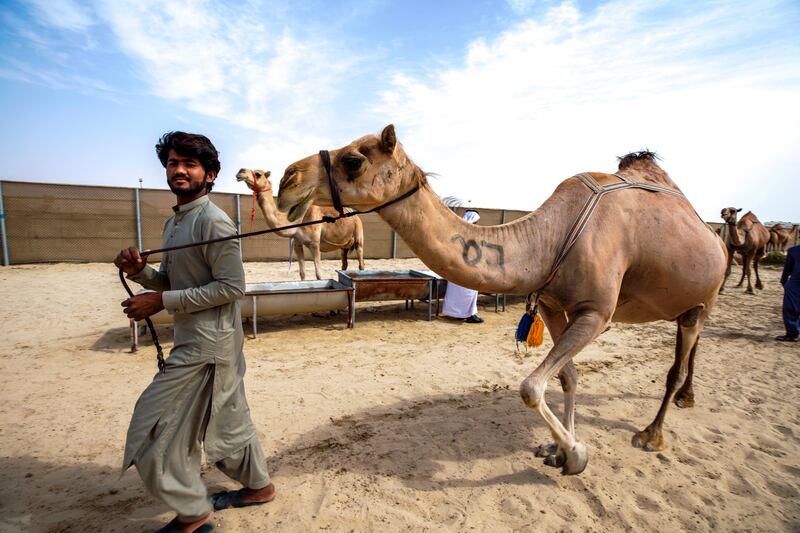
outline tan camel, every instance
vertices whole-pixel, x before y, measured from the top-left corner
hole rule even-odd
[[[428,186],[424,172],[409,159],[390,124],[378,135],[368,135],[330,153],[333,179],[342,203],[360,210],[371,209],[420,187],[414,194],[377,211],[428,267],[445,278],[465,287],[492,293],[517,293],[540,292],[539,308],[555,345],[534,372],[522,382],[520,390],[523,401],[544,419],[556,443],[539,448],[548,465],[563,466],[563,473],[578,474],[588,465],[587,447],[575,438],[574,413],[577,372],[571,359],[606,329],[611,321],[631,322],[676,321],[678,329],[675,359],[667,378],[666,392],[655,420],[631,439],[634,446],[657,451],[665,448],[662,427],[667,408],[676,391],[679,405],[693,405],[691,374],[700,331],[716,300],[726,266],[726,251],[721,240],[701,221],[685,198],[638,189],[629,189],[604,195],[578,239],[549,283],[551,269],[577,216],[591,194],[586,184],[577,177],[566,179],[534,213],[500,226],[479,226],[466,223],[443,204]],[[320,156],[315,154],[290,165],[283,176],[277,206],[294,220],[312,201],[326,206],[332,203],[330,186]],[[619,170],[628,178],[678,191],[674,183],[654,161],[655,154],[645,152],[622,157]],[[549,379],[558,374],[565,397],[564,422],[558,420],[545,403],[545,390]],[[620,184],[620,176],[591,172],[591,177],[602,185]]]
[[[341,249],[342,269],[347,271],[348,263],[348,252],[356,250],[358,259],[359,269],[364,271],[364,247],[363,224],[357,215],[331,223],[318,224],[276,232],[281,237],[293,239],[293,248],[298,261],[300,279],[305,280],[305,258],[303,246],[307,247],[311,253],[315,268],[316,279],[321,279],[321,253]],[[257,191],[257,202],[269,228],[275,228],[290,224],[285,215],[277,210],[272,193],[272,185],[269,179],[270,172],[257,169],[253,170],[243,168],[236,174],[237,181],[244,181],[251,190]],[[311,205],[304,214],[303,221],[318,220],[324,216],[335,216],[339,214],[333,209]]]
[[[736,287],[741,287],[746,275],[748,283],[747,294],[754,294],[753,287],[751,283],[751,263],[756,275],[756,289],[763,289],[758,270],[759,263],[765,254],[770,237],[767,229],[752,212],[748,211],[737,223],[737,215],[741,208],[729,207],[721,209],[721,216],[727,225],[726,245],[728,253],[728,263],[720,292],[723,292],[725,282],[730,274],[731,270],[731,259],[735,252],[739,252],[743,259],[743,267],[742,276]]]

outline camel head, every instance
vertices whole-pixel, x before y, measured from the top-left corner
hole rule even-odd
[[[423,186],[426,182],[425,177],[421,170],[409,160],[397,139],[393,125],[387,125],[379,135],[368,135],[360,138],[343,147],[330,151],[331,174],[343,206],[352,207],[362,211],[376,207],[403,194],[417,185]],[[296,220],[311,203],[326,207],[333,205],[327,174],[320,154],[314,154],[288,166],[280,183],[278,207],[281,211],[287,211],[289,221]]]
[[[731,224],[736,225],[738,213],[743,209],[732,207],[726,207],[721,210],[721,217],[727,224]]]
[[[258,169],[254,169],[252,170],[243,168],[237,173],[236,178],[239,182],[244,181],[249,188],[257,192],[268,192],[272,190],[272,185],[269,179],[271,172]]]

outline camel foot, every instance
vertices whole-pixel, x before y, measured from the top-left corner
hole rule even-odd
[[[743,282],[738,283],[735,287],[737,288],[741,288],[743,286]]]
[[[662,433],[659,431],[657,432],[649,427],[633,435],[632,440],[632,445],[637,448],[641,448],[647,451],[660,451],[666,448]]]
[[[763,290],[763,285],[759,280],[754,287],[759,290]]]
[[[748,287],[747,291],[746,289],[746,294],[753,295],[754,295],[754,289],[753,291],[752,287]]]
[[[694,407],[694,399],[693,392],[689,392],[683,393],[679,391],[674,398],[674,402],[678,407],[685,408],[689,408]]]
[[[567,458],[565,453],[562,449],[557,449],[556,452],[546,457],[543,462],[546,466],[557,467],[562,467],[565,465]]]
[[[535,457],[543,457],[545,458],[555,454],[557,451],[558,447],[556,443],[550,443],[548,444],[544,444],[537,447],[535,453]]]
[[[566,459],[562,469],[562,475],[577,475],[584,471],[588,463],[588,451],[585,445],[580,442],[576,442],[573,448],[569,451],[565,451]]]

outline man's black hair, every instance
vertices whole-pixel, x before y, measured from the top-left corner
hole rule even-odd
[[[161,163],[166,168],[170,150],[174,150],[182,156],[196,158],[200,163],[206,173],[213,172],[218,175],[221,168],[218,152],[212,143],[206,136],[199,134],[193,134],[180,131],[173,131],[163,135],[156,146],[156,152]],[[209,193],[213,187],[213,182],[206,184],[206,188]]]

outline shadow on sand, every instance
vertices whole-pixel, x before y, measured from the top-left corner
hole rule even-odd
[[[358,411],[336,419],[303,434],[268,458],[270,469],[284,477],[328,471],[357,473],[367,479],[377,476],[395,478],[408,488],[424,491],[434,491],[449,487],[483,487],[502,484],[555,486],[559,471],[545,466],[534,455],[535,446],[550,439],[549,434],[534,413],[522,406],[516,390],[499,388],[454,395],[428,396]],[[168,509],[147,495],[133,468],[120,479],[117,468],[89,463],[55,464],[33,457],[0,457],[0,500],[3,510],[0,527],[28,531],[105,531],[104,525],[113,525],[115,530],[135,531],[154,530],[171,516]],[[628,422],[578,415],[575,423],[629,432],[638,430]],[[511,472],[485,477],[468,472],[469,466],[499,459],[512,465]],[[595,405],[609,400],[601,395],[578,394],[578,405]],[[550,406],[561,403],[561,391],[547,392]],[[273,434],[261,439],[269,447],[278,436]],[[218,484],[209,487],[210,492],[221,488]],[[213,473],[211,478],[220,479],[221,474]]]

